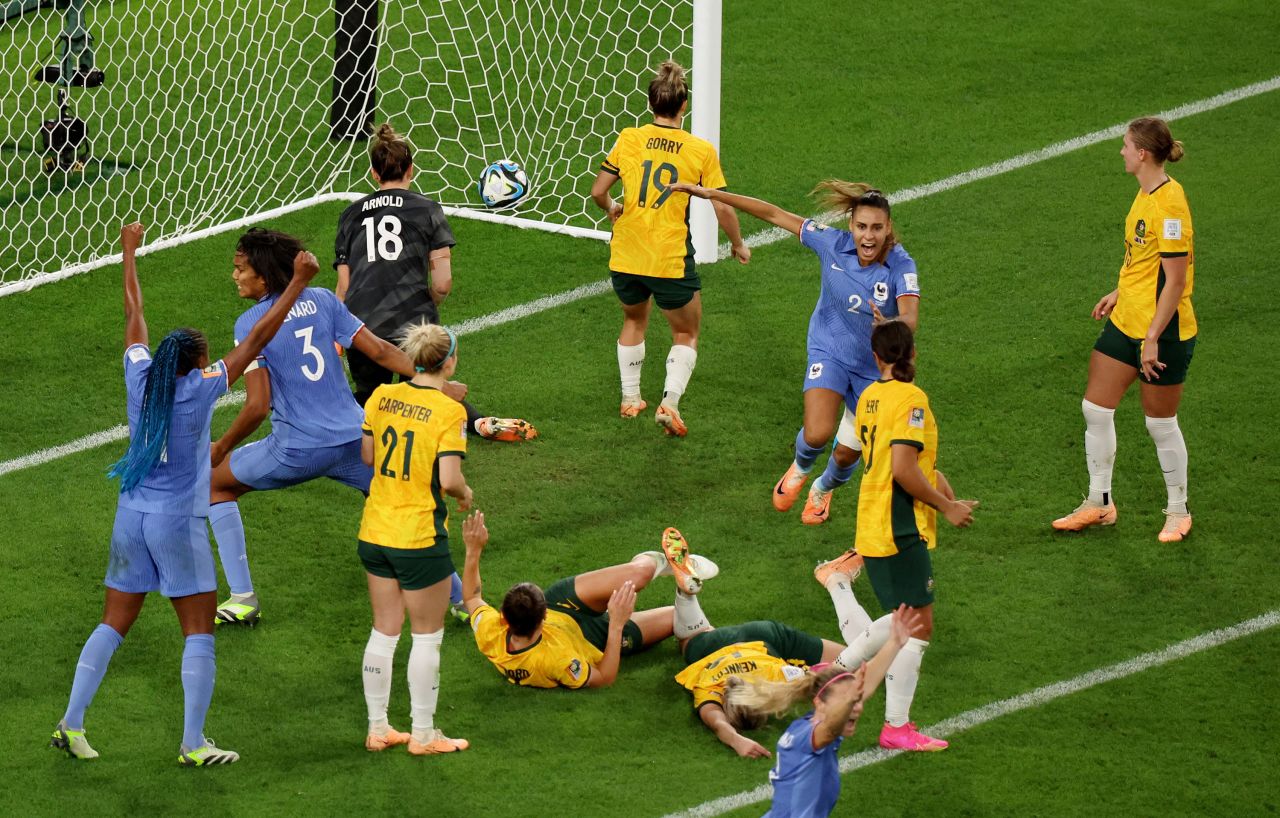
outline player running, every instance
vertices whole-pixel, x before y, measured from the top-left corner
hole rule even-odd
[[[634,418],[647,407],[640,390],[641,372],[645,356],[645,338],[652,297],[666,317],[672,331],[672,346],[667,357],[664,393],[654,418],[666,434],[683,437],[688,433],[678,406],[696,364],[702,305],[688,221],[688,199],[670,194],[681,180],[715,189],[727,185],[713,145],[681,129],[689,94],[683,68],[670,60],[663,62],[648,89],[649,106],[654,118],[651,124],[622,130],[592,186],[591,197],[613,222],[609,268],[614,289],[622,305],[624,320],[617,345],[622,396],[621,417]],[[743,241],[736,213],[730,207],[715,205],[717,221],[731,243],[733,256],[746,265],[752,253]],[[616,202],[609,191],[621,179],[625,200]]]
[[[435,201],[410,189],[415,173],[412,146],[386,122],[377,129],[370,152],[371,175],[379,190],[352,203],[340,216],[335,245],[336,294],[376,337],[397,341],[406,327],[423,321],[440,324],[438,308],[452,291],[451,250],[456,242],[441,206]],[[449,383],[442,390],[465,405],[470,430],[483,438],[500,441],[532,440],[539,433],[523,419],[489,417],[464,401],[468,390],[463,384]],[[377,385],[391,383],[397,373],[357,348],[347,353],[357,401],[363,407]]]
[[[67,710],[53,733],[52,745],[81,760],[100,756],[87,741],[83,720],[114,654],[133,625],[149,592],[158,591],[171,600],[185,637],[181,671],[184,694],[184,728],[178,763],[187,767],[236,762],[239,754],[217,747],[202,734],[214,687],[215,667],[213,627],[217,582],[206,526],[210,493],[210,424],[216,399],[225,393],[271,339],[318,268],[314,256],[301,250],[291,259],[292,275],[270,307],[261,311],[241,335],[240,344],[210,366],[206,337],[192,328],[171,331],[151,354],[135,258],[144,227],[136,222],[122,228],[125,339],[124,368],[130,436],[129,450],[108,472],[121,481],[105,583],[106,587],[103,620],[88,638],[78,660]]]
[[[232,596],[218,607],[217,622],[253,625],[259,620],[260,605],[252,583],[246,551],[245,530],[236,500],[246,492],[283,488],[326,476],[367,494],[373,470],[361,460],[362,410],[353,397],[335,348],[355,347],[371,359],[412,378],[414,366],[401,350],[374,335],[327,289],[312,287],[302,294],[286,319],[285,326],[246,370],[246,402],[229,428],[212,446],[212,492],[209,518]],[[291,259],[303,249],[298,239],[275,231],[253,229],[241,236],[233,260],[233,278],[240,296],[256,302],[235,323],[235,337],[239,344],[262,314],[269,310],[286,286]],[[271,413],[271,434],[248,445],[231,451]]]
[[[864,389],[856,410],[857,446],[864,463],[857,513],[856,548],[883,609],[891,613],[904,605],[920,614],[921,621],[889,669],[886,694],[885,722],[878,741],[883,748],[913,751],[945,750],[947,742],[919,733],[909,717],[922,658],[932,632],[934,584],[929,551],[936,547],[936,515],[940,511],[953,526],[970,526],[977,500],[957,500],[946,478],[935,469],[939,433],[927,396],[915,383],[915,348],[912,330],[902,321],[888,321],[873,328],[870,343],[882,379]],[[867,627],[835,661],[849,671],[876,655],[893,630],[893,615],[886,614]]]
[[[1089,494],[1077,509],[1051,523],[1059,531],[1079,531],[1091,526],[1116,524],[1117,514],[1111,487],[1116,448],[1114,411],[1135,378],[1140,380],[1140,396],[1148,430],[1154,442],[1167,490],[1164,526],[1158,535],[1159,542],[1179,542],[1189,534],[1193,522],[1187,506],[1187,448],[1176,416],[1199,330],[1191,300],[1194,283],[1194,232],[1188,203],[1182,186],[1166,174],[1165,163],[1179,161],[1184,154],[1181,142],[1173,140],[1167,124],[1158,118],[1138,118],[1128,125],[1121,150],[1126,172],[1135,176],[1140,186],[1125,223],[1125,253],[1117,288],[1103,297],[1092,310],[1094,320],[1107,320],[1092,352],[1082,409],[1086,423],[1085,450],[1089,479]]]
[[[738,731],[758,729],[770,718],[789,710],[801,698],[813,698],[814,681],[824,665],[839,657],[845,646],[808,634],[780,622],[767,619],[714,629],[702,613],[698,598],[682,598],[678,592],[674,627],[687,667],[674,678],[693,694],[693,705],[703,723],[741,757],[769,757],[768,749]],[[852,596],[851,585],[860,568],[862,558],[849,554],[819,566],[814,574],[831,592],[846,643],[860,634],[871,621]],[[922,617],[903,608],[894,616],[891,637],[867,665],[864,699],[873,694],[885,672]]]
[[[716,565],[706,558],[690,554],[681,533],[672,527],[663,532],[662,550],[639,553],[629,562],[561,579],[544,590],[528,581],[509,588],[498,611],[481,598],[480,559],[489,537],[483,514],[476,513],[477,522],[464,525],[466,556],[463,574],[464,600],[479,650],[512,684],[542,688],[565,687],[573,689],[610,686],[615,681],[621,657],[639,652],[673,634],[673,614],[680,609],[680,593],[676,605],[635,612],[635,595],[658,576],[672,575],[680,592],[689,597],[698,593],[703,582],[719,574]]]
[[[847,217],[849,230],[835,229],[784,210],[762,200],[688,184],[675,184],[674,190],[734,207],[798,236],[802,244],[819,256],[822,287],[807,330],[808,364],[803,384],[804,404],[803,426],[795,438],[795,460],[774,487],[772,502],[777,511],[788,511],[798,498],[813,466],[835,432],[836,444],[824,470],[810,490],[801,518],[803,524],[819,525],[829,518],[832,491],[851,480],[857,457],[850,417],[863,390],[879,376],[869,342],[872,326],[882,319],[898,317],[914,330],[918,324],[920,290],[916,265],[894,234],[890,204],[884,194],[866,184],[827,179],[814,189],[823,205]],[[845,419],[836,427],[843,403]]]
[[[473,494],[463,475],[460,461],[465,457],[467,417],[463,406],[441,392],[457,366],[457,338],[443,327],[423,323],[409,327],[400,346],[414,363],[416,374],[410,381],[377,386],[367,403],[361,451],[365,463],[376,467],[360,525],[358,551],[365,568],[374,623],[363,657],[363,686],[370,724],[365,746],[372,752],[407,743],[409,754],[424,755],[467,750],[467,740],[449,738],[433,723],[439,695],[440,656],[454,567],[449,551],[448,510],[443,494],[457,498],[460,512],[470,509]],[[412,711],[412,734],[395,731],[387,720],[394,654],[408,610],[412,639],[407,671]]]

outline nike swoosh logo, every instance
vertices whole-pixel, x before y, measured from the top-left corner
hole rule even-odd
[[[780,496],[784,495],[784,491],[782,489],[782,485],[780,482],[775,488],[775,494]]]
[[[838,267],[836,264],[832,263],[831,265],[831,269],[841,272],[844,272],[843,268]]]

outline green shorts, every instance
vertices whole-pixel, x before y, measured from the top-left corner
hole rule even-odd
[[[662,278],[624,273],[611,272],[611,279],[615,292],[622,303],[629,306],[642,303],[652,297],[659,308],[663,310],[674,310],[686,306],[701,289],[700,277],[695,273],[683,278]]]
[[[609,615],[605,612],[598,612],[588,607],[577,595],[575,589],[576,576],[571,576],[557,581],[544,590],[544,594],[548,608],[570,616],[579,627],[585,639],[599,650],[604,651],[607,640],[609,624]],[[638,625],[630,619],[623,627],[623,634],[621,655],[630,655],[641,651],[644,647],[643,635]]]
[[[418,590],[432,586],[456,573],[447,545],[438,545],[421,549],[405,549],[382,546],[358,540],[358,554],[367,572],[375,576],[397,580],[403,590]]]
[[[716,651],[733,644],[757,641],[765,642],[770,654],[790,662],[801,662],[807,665],[813,665],[821,662],[823,653],[823,640],[779,622],[771,620],[760,620],[718,628],[700,633],[689,640],[685,650],[685,661],[690,664],[697,662]]]
[[[1153,381],[1146,378],[1141,372],[1140,359],[1142,340],[1129,338],[1109,318],[1105,324],[1093,348],[1103,354],[1139,370],[1139,377],[1143,382],[1158,385],[1176,385],[1184,383],[1192,358],[1196,341],[1195,337],[1185,340],[1161,338],[1158,342],[1158,360],[1166,366],[1159,373],[1159,377]]]
[[[925,542],[921,541],[887,557],[864,557],[864,567],[882,608],[887,612],[892,612],[903,604],[915,608],[924,607],[934,602],[934,582],[930,554]]]

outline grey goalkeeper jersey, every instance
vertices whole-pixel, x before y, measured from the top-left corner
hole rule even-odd
[[[433,250],[454,246],[456,242],[440,205],[424,195],[408,190],[383,190],[352,203],[340,217],[335,246],[335,266],[346,263],[350,268],[350,282],[345,301],[348,309],[380,338],[395,341],[404,324],[424,320],[438,324],[438,312],[430,296],[428,281],[428,254]]]

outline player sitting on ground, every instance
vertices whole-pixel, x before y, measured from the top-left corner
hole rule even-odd
[[[499,612],[481,598],[480,558],[490,536],[479,514],[480,526],[464,525],[466,552],[463,580],[464,607],[470,615],[478,648],[512,684],[544,688],[560,686],[573,688],[609,686],[615,681],[621,656],[633,654],[673,635],[673,608],[669,606],[634,612],[635,595],[659,575],[672,574],[679,589],[691,597],[699,591],[703,582],[719,573],[714,563],[689,553],[683,537],[672,527],[663,532],[662,553],[650,551],[635,555],[632,561],[561,579],[545,590],[530,582],[519,583],[506,592]]]
[[[754,621],[714,629],[703,614],[698,598],[677,593],[674,629],[687,665],[674,679],[692,693],[694,706],[702,722],[741,757],[769,757],[769,750],[738,731],[762,727],[770,716],[781,714],[791,707],[796,692],[809,690],[812,684],[810,668],[835,660],[845,646],[803,632],[775,620]],[[867,665],[864,698],[874,693],[888,667],[920,621],[919,615],[904,610],[895,615],[893,636]],[[856,557],[844,557],[819,566],[816,572],[820,580],[829,578],[834,600],[839,589],[846,599],[836,599],[837,614],[848,631],[850,605],[861,612],[848,587],[859,569]],[[732,692],[747,683],[759,683],[769,695],[751,696],[740,702]],[[862,620],[870,621],[863,611]]]

